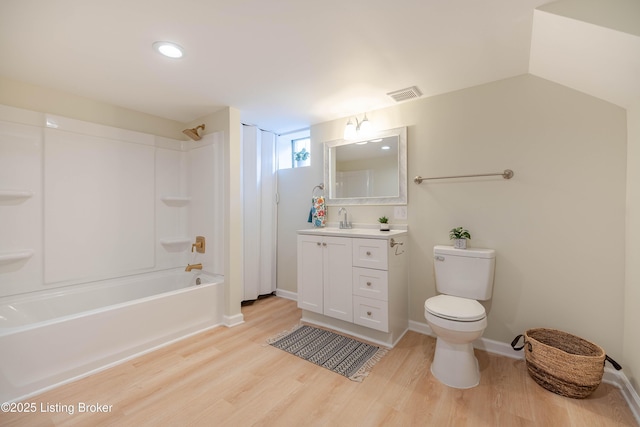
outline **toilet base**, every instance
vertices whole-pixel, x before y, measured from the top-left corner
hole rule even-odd
[[[437,336],[436,347],[434,357],[431,367],[431,372],[439,381],[448,386],[463,389],[475,387],[479,384],[480,378],[480,373],[477,358],[475,357],[472,343],[457,344],[448,342]]]

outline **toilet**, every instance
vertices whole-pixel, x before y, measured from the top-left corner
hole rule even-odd
[[[483,301],[491,299],[494,281],[495,251],[491,249],[474,248],[470,249],[456,249],[452,246],[434,246],[434,261],[437,295],[425,301],[425,317],[428,324],[437,337],[434,357],[431,367],[431,372],[439,381],[448,386],[462,389],[478,386],[480,379],[480,373],[472,342],[481,337],[487,325],[485,307],[477,301]]]

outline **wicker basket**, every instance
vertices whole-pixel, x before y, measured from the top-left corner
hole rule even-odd
[[[524,335],[525,344],[517,349],[515,345],[522,335],[518,335],[511,346],[518,351],[524,347],[527,368],[529,375],[540,385],[546,389],[560,395],[572,398],[584,398],[590,395],[599,385],[603,377],[605,359],[610,360],[600,346],[560,330],[538,328],[527,330]]]

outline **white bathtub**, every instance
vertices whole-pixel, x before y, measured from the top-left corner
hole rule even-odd
[[[49,292],[0,299],[0,402],[20,400],[106,368],[188,336],[222,324],[224,311],[224,281],[222,276],[210,275],[196,270],[188,273],[181,270],[171,270],[96,282]]]

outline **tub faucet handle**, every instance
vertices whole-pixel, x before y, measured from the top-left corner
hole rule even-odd
[[[204,236],[196,236],[196,242],[192,244],[191,251],[193,253],[194,249],[199,253],[205,253],[205,247],[206,245]]]

